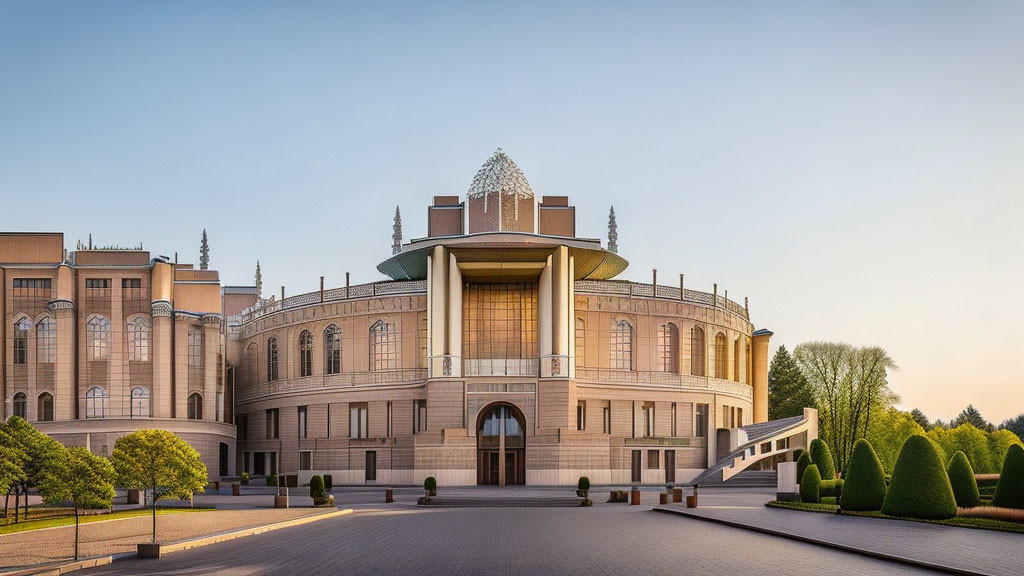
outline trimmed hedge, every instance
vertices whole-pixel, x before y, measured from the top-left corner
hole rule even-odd
[[[326,496],[326,492],[323,479],[320,475],[313,475],[310,481],[310,497],[315,500],[325,498]]]
[[[800,458],[806,451],[802,448],[798,448],[793,451],[792,461],[797,462],[798,462]]]
[[[802,482],[803,475],[805,474],[806,470],[809,466],[814,464],[808,452],[804,451],[801,455],[797,463],[797,478],[798,482]]]
[[[822,479],[820,484],[819,493],[820,497],[834,497],[838,498],[841,493],[843,488],[844,480],[839,478],[835,478],[830,480]]]
[[[424,484],[424,490],[432,493],[436,491],[437,487],[437,483],[435,477],[431,476],[425,479]]]
[[[1008,450],[1001,471],[995,494],[992,502],[993,506],[1009,508],[1024,509],[1024,448],[1018,445],[1011,445]]]
[[[590,482],[588,476],[580,476],[578,483],[577,489],[580,490],[589,491],[590,487]]]
[[[846,470],[843,494],[840,504],[841,509],[853,511],[876,511],[882,508],[886,494],[886,485],[884,472],[881,462],[870,443],[864,439],[859,439],[855,444]]]
[[[979,490],[975,477],[974,471],[965,453],[958,450],[953,456],[947,469],[947,473],[953,490],[956,503],[958,507],[965,508],[978,507],[981,503]]]
[[[800,487],[800,494],[801,502],[808,503],[820,503],[820,492],[821,478],[816,465],[812,464],[806,468],[801,480]]]
[[[829,480],[836,478],[836,472],[833,458],[827,444],[823,441],[819,439],[813,439],[810,445],[810,453],[813,463],[817,465],[822,479]]]
[[[956,502],[949,479],[935,448],[926,436],[914,435],[907,439],[902,448],[896,462],[892,476],[892,482],[884,501],[882,511],[886,515],[926,519],[948,519],[956,516]]]
[[[272,475],[268,475],[270,476],[266,476],[265,480],[266,482],[266,486],[272,487],[276,487],[277,485],[277,477]]]

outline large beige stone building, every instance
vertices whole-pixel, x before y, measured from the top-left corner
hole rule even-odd
[[[442,485],[493,484],[573,484],[584,474],[595,484],[683,482],[730,476],[747,467],[782,460],[816,433],[816,416],[766,424],[769,330],[756,330],[747,307],[722,294],[688,289],[681,276],[671,285],[616,280],[628,264],[618,253],[613,212],[607,242],[576,235],[575,209],[564,196],[544,196],[538,203],[522,171],[500,150],[481,167],[465,198],[438,195],[427,211],[427,236],[404,244],[397,210],[391,257],[377,267],[390,280],[325,289],[295,296],[262,298],[261,286],[221,287],[217,272],[180,264],[137,250],[64,249],[61,234],[0,234],[0,303],[4,415],[19,414],[67,444],[89,445],[95,453],[109,453],[117,437],[137,428],[160,427],[179,433],[201,452],[213,478],[238,474],[298,474],[301,483],[314,474],[330,474],[335,484],[418,484],[431,475]]]

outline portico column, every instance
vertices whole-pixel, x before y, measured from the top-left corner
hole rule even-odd
[[[70,300],[53,300],[47,304],[48,310],[54,315],[56,328],[57,342],[54,382],[54,420],[73,420],[75,415],[76,395],[74,383],[75,354],[74,337],[75,326],[74,305]]]
[[[428,261],[428,316],[430,377],[436,377],[444,375],[450,375],[451,369],[445,357],[448,346],[447,330],[448,326],[448,287],[449,281],[447,251],[443,246],[434,246]]]
[[[550,376],[550,358],[552,351],[552,257],[548,256],[539,278],[538,319],[539,334],[538,335],[539,353],[542,360],[541,376]]]
[[[173,358],[172,357],[171,334],[172,330],[171,319],[172,311],[170,302],[163,300],[156,300],[151,303],[152,325],[152,360],[153,378],[151,394],[151,406],[152,416],[156,418],[170,418],[172,414],[172,383],[171,379]]]
[[[754,423],[768,422],[768,364],[769,342],[772,332],[763,329],[754,332],[752,340],[753,384],[753,395]]]
[[[448,299],[447,354],[450,359],[450,377],[461,377],[462,325],[462,275],[454,254],[449,254],[449,266]]]

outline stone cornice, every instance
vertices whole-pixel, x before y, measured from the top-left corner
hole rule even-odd
[[[47,305],[47,309],[52,312],[59,310],[74,310],[74,304],[71,300],[61,299],[56,299],[48,302]]]
[[[170,302],[165,300],[154,300],[151,304],[151,315],[154,317],[171,317],[173,312],[173,308]]]

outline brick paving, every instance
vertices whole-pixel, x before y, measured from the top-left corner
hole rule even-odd
[[[1024,535],[1020,534],[912,522],[767,508],[762,504],[774,498],[773,490],[756,490],[734,494],[701,490],[700,505],[697,509],[684,509],[687,514],[739,523],[825,542],[843,545],[974,573],[997,575],[1016,575],[1024,572]],[[679,504],[667,507],[679,509]]]
[[[733,528],[651,511],[650,506],[600,505],[590,508],[431,508],[412,505],[418,491],[401,492],[402,500],[388,506],[377,502],[381,492],[371,489],[335,491],[341,501],[367,500],[351,515],[173,554],[158,561],[129,559],[81,573],[93,575],[136,574],[213,575],[288,574],[568,574],[573,575],[632,574],[767,574],[820,575],[827,572],[878,575],[929,573],[924,571]]]

